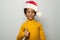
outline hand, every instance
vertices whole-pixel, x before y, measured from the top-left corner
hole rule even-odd
[[[27,37],[29,36],[29,32],[27,28],[25,28],[24,32],[24,36]]]

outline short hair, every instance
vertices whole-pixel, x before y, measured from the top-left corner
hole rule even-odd
[[[24,12],[26,15],[27,8],[24,8]],[[36,15],[36,11],[34,10],[35,15]]]

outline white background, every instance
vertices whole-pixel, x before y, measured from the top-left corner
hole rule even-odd
[[[25,0],[0,0],[0,40],[16,40],[16,36],[18,32],[20,27],[22,24],[26,19],[26,18],[23,11],[24,4]],[[41,22],[43,26],[43,27],[47,40],[60,40],[60,0],[35,0],[38,2],[40,11],[42,12],[42,18],[37,18],[37,17],[35,18],[39,21],[41,21]]]

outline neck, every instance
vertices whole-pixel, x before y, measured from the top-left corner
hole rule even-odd
[[[34,18],[31,19],[27,18],[29,20],[34,20]]]
[[[27,19],[27,21],[31,21],[31,22],[35,20],[33,19],[29,20],[31,19]]]

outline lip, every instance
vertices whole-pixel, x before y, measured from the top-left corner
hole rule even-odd
[[[34,17],[32,16],[27,16],[30,17]]]
[[[27,16],[30,17],[34,17],[32,16]]]

